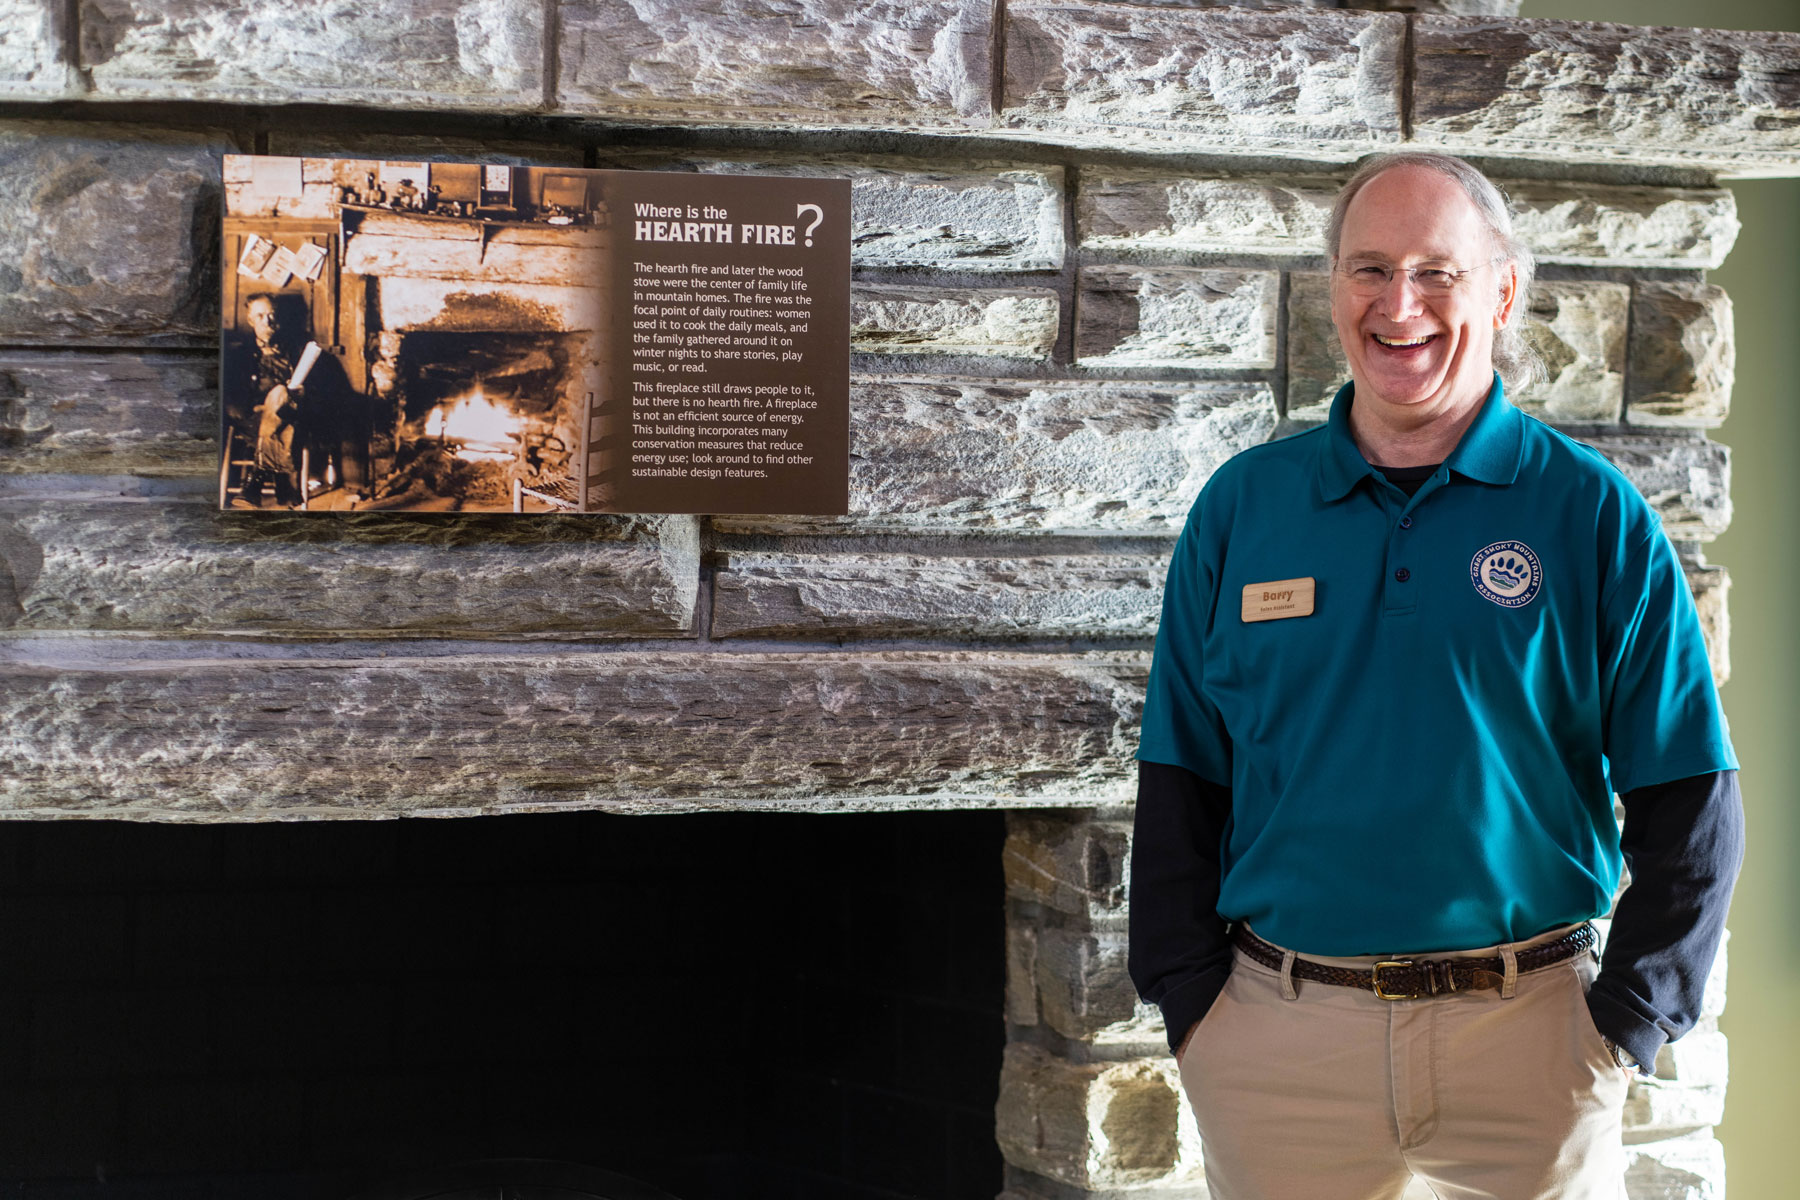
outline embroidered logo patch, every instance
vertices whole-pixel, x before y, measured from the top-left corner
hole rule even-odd
[[[1504,541],[1491,544],[1476,553],[1471,562],[1470,572],[1473,585],[1481,595],[1496,604],[1506,608],[1519,608],[1529,603],[1539,592],[1542,582],[1542,570],[1538,558],[1528,546],[1516,541]]]

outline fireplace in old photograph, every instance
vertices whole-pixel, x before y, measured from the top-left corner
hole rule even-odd
[[[234,160],[227,183],[224,230],[221,509],[565,512],[579,506],[573,480],[582,452],[581,434],[598,389],[603,303],[595,271],[608,217],[589,173],[538,167],[280,158]]]

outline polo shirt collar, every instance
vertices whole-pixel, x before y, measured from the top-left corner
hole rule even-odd
[[[1491,389],[1474,419],[1445,463],[1453,471],[1480,482],[1502,486],[1512,484],[1517,477],[1523,450],[1523,416],[1507,400],[1497,371]],[[1354,389],[1354,382],[1344,384],[1334,398],[1319,456],[1318,475],[1322,498],[1328,502],[1340,501],[1374,470],[1357,447],[1348,424]]]

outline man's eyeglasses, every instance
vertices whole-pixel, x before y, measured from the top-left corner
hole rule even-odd
[[[1435,295],[1449,295],[1458,291],[1472,272],[1502,260],[1497,259],[1473,267],[1461,269],[1445,264],[1403,268],[1370,259],[1351,259],[1339,264],[1336,270],[1345,276],[1351,288],[1360,293],[1372,295],[1384,292],[1397,274],[1409,276],[1416,289],[1423,293]]]

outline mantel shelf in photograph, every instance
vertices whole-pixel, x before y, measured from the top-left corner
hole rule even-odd
[[[369,215],[397,218],[400,223],[423,223],[429,225],[450,225],[476,229],[478,245],[477,262],[484,262],[489,242],[502,230],[526,228],[536,230],[577,232],[591,230],[592,222],[570,218],[552,218],[545,220],[532,220],[516,215],[516,210],[481,210],[469,215],[405,210],[386,207],[345,203],[341,205],[345,235],[357,233]],[[511,216],[497,215],[501,211],[515,213]]]

